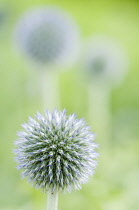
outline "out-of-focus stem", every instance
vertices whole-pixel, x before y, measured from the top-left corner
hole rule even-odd
[[[110,98],[111,88],[105,84],[101,84],[93,83],[89,85],[89,116],[90,122],[94,123],[92,124],[93,128],[97,134],[98,138],[101,141],[99,142],[107,143],[111,137],[111,115],[111,106],[110,108],[111,103]]]
[[[51,70],[51,71],[46,70],[40,72],[41,74],[40,78],[41,77],[40,81],[42,98],[43,107],[46,109],[52,110],[52,109],[56,108],[60,108],[59,90],[59,83],[58,79],[59,81],[58,73],[55,71]]]

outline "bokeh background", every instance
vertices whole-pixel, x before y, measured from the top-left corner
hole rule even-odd
[[[112,118],[111,125],[112,131],[111,139],[103,139],[103,133],[101,133],[101,139],[96,137],[96,141],[100,144],[99,150],[100,154],[98,167],[95,174],[87,184],[83,185],[82,190],[76,192],[61,194],[59,200],[59,209],[62,210],[85,210],[139,210],[139,185],[138,181],[139,173],[139,131],[138,127],[139,117],[139,84],[138,86],[139,77],[139,2],[134,0],[100,0],[96,1],[90,0],[76,0],[72,1],[58,0],[25,0],[23,1],[13,0],[0,1],[0,210],[38,210],[46,208],[46,195],[39,190],[35,190],[26,180],[21,180],[20,173],[17,169],[13,157],[13,143],[16,138],[16,133],[20,128],[20,124],[27,120],[29,115],[33,116],[38,111],[42,112],[44,108],[42,102],[39,92],[39,83],[37,78],[37,74],[15,50],[13,45],[13,34],[15,26],[21,14],[33,6],[48,5],[56,5],[68,12],[74,18],[80,29],[82,41],[85,41],[94,35],[99,34],[104,34],[112,37],[118,41],[124,48],[127,54],[128,60],[128,72],[123,82],[118,86],[112,89],[111,96],[111,107]],[[60,91],[61,109],[66,108],[68,113],[76,112],[78,116],[86,119],[91,125],[93,132],[93,125],[88,116],[88,102],[87,85],[88,81],[83,78],[80,72],[80,64],[75,64],[72,68],[60,72]]]

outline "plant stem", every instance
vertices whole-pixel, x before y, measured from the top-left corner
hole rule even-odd
[[[58,210],[58,192],[56,192],[52,193],[49,189],[48,193],[47,202],[47,210]]]
[[[44,69],[44,71],[41,71],[41,83],[40,81],[41,86],[41,90],[43,105],[44,108],[47,109],[51,110],[55,108],[59,108],[60,104],[59,99],[59,90],[58,77],[58,73],[52,69],[52,71],[50,68],[50,71]]]
[[[101,140],[106,143],[111,139],[111,106],[110,108],[111,103],[110,99],[111,87],[108,87],[107,84],[105,84],[99,83],[101,84],[94,83],[96,84],[92,83],[94,84],[90,84],[89,89],[89,118],[91,122],[94,122],[93,127],[94,125],[94,129],[97,134],[99,140]]]

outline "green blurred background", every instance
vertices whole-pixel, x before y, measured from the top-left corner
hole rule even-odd
[[[4,15],[0,23],[0,121],[0,210],[37,210],[46,209],[46,195],[39,190],[35,190],[26,180],[21,180],[20,173],[16,168],[13,158],[13,143],[16,138],[16,132],[20,129],[20,125],[27,120],[29,115],[33,115],[38,111],[43,111],[43,106],[39,91],[39,83],[37,77],[37,72],[30,68],[24,59],[15,52],[13,44],[13,34],[14,28],[21,14],[29,8],[33,6],[48,5],[56,5],[62,8],[71,14],[80,28],[83,41],[97,34],[104,34],[112,37],[122,44],[127,54],[129,62],[128,74],[123,82],[118,86],[112,90],[111,99],[112,123],[112,138],[107,142],[102,139],[96,139],[100,144],[99,152],[100,152],[99,164],[95,174],[87,184],[83,185],[82,190],[76,192],[61,194],[59,201],[59,210],[85,210],[139,210],[139,185],[138,181],[139,173],[139,131],[138,127],[139,117],[139,84],[138,86],[139,77],[139,2],[134,0],[100,0],[96,1],[90,0],[76,0],[72,1],[60,0],[23,0],[25,1],[12,0],[8,1],[0,1],[0,8],[5,8],[6,17]],[[61,109],[66,108],[69,113],[76,112],[78,116],[86,119],[89,124],[88,113],[87,80],[82,80],[78,65],[73,68],[60,73],[60,81]]]

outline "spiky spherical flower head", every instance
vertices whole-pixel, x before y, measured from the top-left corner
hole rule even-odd
[[[44,116],[39,113],[36,114],[34,119],[30,117],[27,124],[23,124],[23,131],[18,133],[19,138],[15,142],[17,147],[15,151],[16,155],[16,159],[18,164],[19,169],[23,169],[22,174],[37,187],[41,188],[44,190],[58,191],[75,189],[79,189],[81,186],[81,184],[87,182],[89,175],[93,174],[97,163],[96,159],[98,154],[95,151],[97,145],[94,141],[94,135],[83,119],[77,119],[75,114],[67,116],[65,109],[61,112],[55,110],[51,112],[46,111]]]
[[[70,16],[63,11],[56,7],[43,7],[41,8],[35,8],[25,13],[17,25],[15,33],[15,37],[16,45],[18,45],[25,56],[29,58],[29,60],[34,62],[39,65],[45,66],[47,67],[52,65],[53,66],[69,64],[75,60],[79,50],[79,33],[76,25]]]
[[[84,72],[88,72],[89,78],[93,80],[93,82],[99,82],[97,81],[103,82],[109,84],[116,84],[120,82],[123,79],[127,69],[127,59],[126,54],[121,46],[115,41],[111,38],[110,38],[103,36],[97,36],[92,39],[89,43],[87,47],[83,66],[84,70]]]

